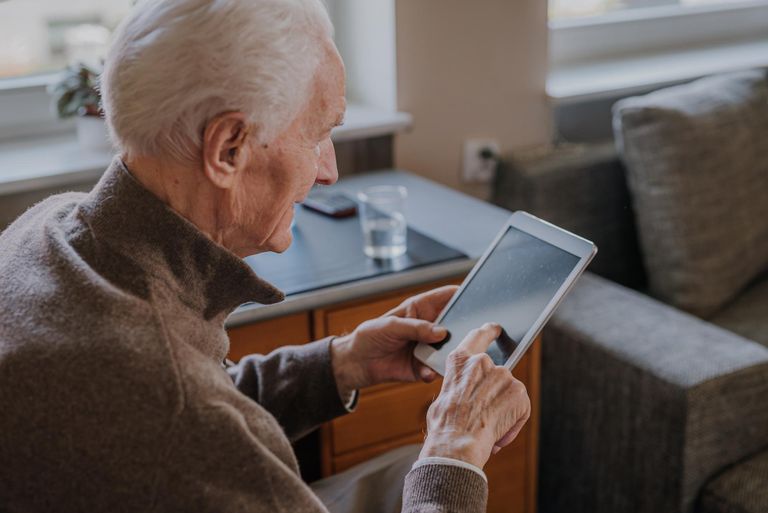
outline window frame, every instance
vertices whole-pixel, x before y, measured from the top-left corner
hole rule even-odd
[[[599,16],[554,20],[549,21],[550,63],[552,68],[582,62],[592,62],[626,56],[669,52],[688,47],[712,45],[729,42],[765,39],[768,35],[768,0],[745,0],[735,4],[721,4],[694,6],[673,5],[621,10]],[[607,46],[604,41],[611,41]]]
[[[348,102],[367,108],[372,108],[385,113],[397,113],[395,38],[395,0],[367,0],[368,10],[360,7],[357,0],[325,0],[336,29],[337,44],[344,57],[347,69],[347,90]],[[59,119],[52,104],[52,99],[47,89],[59,79],[61,71],[0,79],[0,141],[47,136],[74,131],[75,121]],[[369,55],[376,55],[374,60]]]
[[[48,88],[58,80],[60,72],[53,72],[27,76],[6,78],[0,79],[0,140],[50,135],[71,130],[74,126],[74,120],[60,120],[56,114]]]

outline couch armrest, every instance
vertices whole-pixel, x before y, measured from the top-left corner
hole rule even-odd
[[[703,483],[726,466],[768,445],[768,349],[664,304],[596,276],[587,274],[554,316],[544,333],[542,369],[542,396],[540,454],[540,511],[639,512],[691,512]]]

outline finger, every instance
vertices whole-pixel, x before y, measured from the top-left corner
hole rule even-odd
[[[469,354],[476,354],[486,352],[492,342],[500,336],[501,332],[501,326],[495,323],[486,323],[481,327],[471,331],[457,347],[456,350],[462,350]]]
[[[437,377],[437,373],[433,370],[427,366],[418,361],[414,358],[413,362],[414,370],[414,374],[417,378],[426,383],[430,383],[434,381]]]
[[[443,327],[434,325],[432,322],[417,319],[394,317],[388,317],[383,328],[387,335],[406,341],[413,341],[425,343],[434,343],[444,339],[447,334],[447,330]]]
[[[449,285],[428,291],[412,297],[404,301],[399,305],[385,314],[385,316],[392,316],[417,318],[429,321],[433,321],[455,293],[459,286]]]
[[[494,454],[515,440],[524,426],[528,419],[528,417],[524,417],[519,419],[515,425],[499,440],[494,444]]]
[[[415,298],[414,305],[414,312],[419,318],[430,321],[434,321],[447,304],[455,294],[458,289],[456,285],[447,285],[425,293]]]

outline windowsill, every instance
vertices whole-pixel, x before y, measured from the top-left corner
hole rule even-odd
[[[627,58],[596,61],[561,66],[550,72],[546,86],[547,94],[556,106],[625,96],[645,92],[651,89],[683,82],[711,74],[758,67],[768,67],[768,38],[763,40],[686,49],[662,54],[635,56]]]
[[[394,134],[407,130],[412,125],[412,116],[407,113],[386,111],[352,104],[348,105],[343,125],[334,129],[332,136],[334,142],[344,142]]]
[[[97,180],[111,161],[113,154],[108,151],[92,151],[81,149],[74,133],[69,132],[64,134],[9,140],[0,142],[0,196],[52,187],[63,187]],[[410,114],[399,112],[388,112],[354,105],[350,105],[347,111],[344,125],[333,130],[332,138],[336,143],[394,134],[405,130],[410,127],[412,120]]]

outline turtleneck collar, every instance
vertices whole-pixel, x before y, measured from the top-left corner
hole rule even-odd
[[[244,261],[206,236],[191,223],[170,208],[135,179],[119,158],[115,158],[97,185],[79,207],[79,214],[90,227],[97,243],[108,246],[111,252],[119,254],[121,259],[126,261],[125,272],[143,272],[149,280],[161,280],[185,303],[195,309],[207,320],[226,316],[238,306],[247,302],[270,304],[284,300],[284,294],[272,285],[258,277]],[[126,282],[134,278],[124,277]]]

